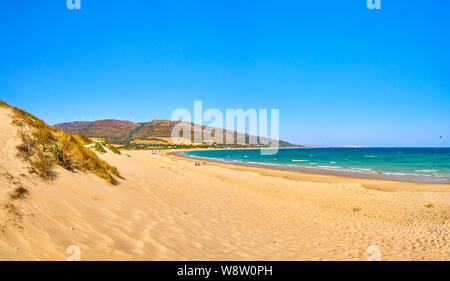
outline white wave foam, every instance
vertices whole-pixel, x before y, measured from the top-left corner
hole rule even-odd
[[[343,167],[338,166],[318,166],[318,168],[333,169],[339,169]]]
[[[350,169],[358,171],[372,171],[372,169],[366,168],[358,168],[350,167]]]

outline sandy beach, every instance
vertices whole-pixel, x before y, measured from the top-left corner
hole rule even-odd
[[[73,173],[60,168],[56,170],[58,177],[49,183],[26,173],[22,163],[14,157],[17,139],[10,136],[15,130],[7,118],[1,118],[1,136],[0,191],[2,201],[0,243],[0,260],[66,260],[70,255],[65,251],[73,244],[81,249],[81,260],[367,260],[367,248],[371,245],[378,245],[383,260],[449,260],[450,185],[446,184],[431,184],[369,180],[281,171],[208,162],[201,166],[194,166],[195,160],[172,155],[153,154],[149,151],[127,151],[119,155],[110,152],[99,155],[109,163],[117,167],[123,177],[115,187],[96,176],[79,172]],[[18,181],[27,188],[30,194],[24,199],[15,201],[15,211],[7,208],[7,195]]]
[[[0,261],[150,261],[137,264],[152,277],[160,275],[185,280],[212,280],[282,279],[305,275],[298,261],[334,261],[365,265],[370,261],[450,261],[450,0],[424,2],[372,0],[346,1],[94,1],[9,1],[1,2],[0,35],[4,42],[0,58]]]

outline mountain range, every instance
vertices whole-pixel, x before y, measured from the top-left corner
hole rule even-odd
[[[73,134],[80,134],[90,138],[102,138],[112,144],[127,145],[131,143],[160,143],[172,144],[171,136],[172,128],[183,121],[154,120],[150,122],[136,123],[129,121],[107,119],[109,120],[87,121],[80,121],[56,124],[55,127]],[[206,129],[210,130],[214,133],[221,129],[223,132],[224,144],[227,137],[232,137],[236,143],[238,137],[245,137],[245,143],[249,144],[250,135],[235,131],[205,126],[202,127],[192,124],[191,142],[193,139],[195,130]],[[294,145],[280,139],[279,144],[281,147],[292,146]],[[270,139],[257,137],[257,145],[263,145],[264,141],[268,141]],[[212,144],[214,140],[204,137],[203,142],[206,144]]]

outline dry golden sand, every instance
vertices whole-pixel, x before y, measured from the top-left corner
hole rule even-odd
[[[0,107],[0,225],[0,260],[65,260],[70,256],[66,252],[68,245],[80,246],[82,260],[365,260],[367,247],[372,244],[380,247],[382,260],[450,260],[449,234],[450,204],[450,186],[445,184],[421,184],[316,175],[213,163],[198,167],[193,164],[194,160],[168,155],[154,155],[148,151],[131,151],[118,155],[110,152],[100,156],[118,169],[124,177],[116,187],[93,175],[57,169],[58,177],[50,183],[28,175],[23,164],[15,158],[16,132],[9,119],[6,109]],[[13,201],[16,213],[3,207],[11,202],[8,195],[19,181],[30,191],[26,198]]]

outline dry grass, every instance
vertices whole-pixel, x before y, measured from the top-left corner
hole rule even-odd
[[[107,145],[106,141],[104,139],[100,138],[95,138],[91,141],[93,142],[97,142],[101,144],[99,145],[105,146]]]
[[[29,191],[25,188],[21,186],[20,186],[16,188],[15,187],[14,191],[9,194],[10,199],[14,200],[23,199],[28,195]]]
[[[120,150],[119,150],[113,146],[109,144],[108,143],[107,148],[113,152],[113,153],[121,155],[121,154]]]
[[[9,226],[14,226],[18,228],[19,229],[24,229],[22,225],[21,224],[23,217],[23,215],[19,209],[15,204],[11,202],[7,202],[3,204],[3,208],[7,211],[8,217],[8,218],[4,223],[0,225],[0,233],[1,231],[4,235],[5,234]]]
[[[73,135],[76,140],[84,145],[87,145],[92,144],[92,141],[88,138],[80,134],[76,134],[74,135]]]
[[[22,218],[23,217],[22,214],[16,206],[12,203],[6,203],[5,205],[4,203],[4,207],[7,211],[10,216],[14,219],[18,221],[20,221]]]
[[[87,148],[84,147],[81,143],[77,142],[75,138],[70,134],[63,131],[58,131],[58,138],[65,153],[67,153],[72,160],[72,165],[79,170],[84,171],[89,171],[106,180],[110,183],[115,184],[116,180],[110,175],[114,175],[120,177],[119,171],[115,167],[111,166],[104,161],[99,158],[96,154]]]
[[[113,176],[121,177],[118,170],[99,158],[95,153],[84,147],[83,145],[91,141],[80,135],[74,136],[68,133],[47,125],[43,121],[28,113],[22,110],[9,106],[13,112],[12,116],[13,120],[13,124],[19,128],[19,137],[23,140],[21,144],[17,146],[18,156],[30,165],[30,172],[38,174],[42,179],[52,179],[56,176],[52,170],[53,165],[58,165],[70,171],[76,169],[85,172],[90,172],[104,179],[111,184],[116,184],[117,180]]]

